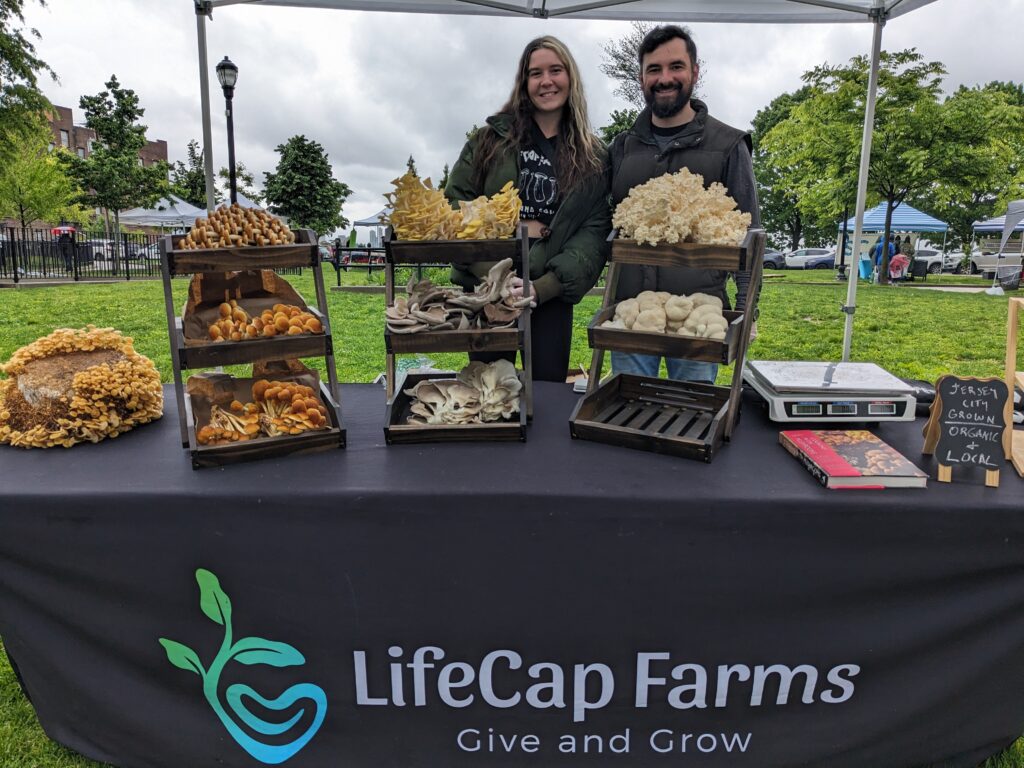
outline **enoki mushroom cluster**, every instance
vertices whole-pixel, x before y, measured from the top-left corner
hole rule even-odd
[[[111,328],[98,329],[88,325],[82,329],[60,329],[16,351],[7,364],[0,367],[10,378],[0,382],[0,442],[27,448],[69,447],[81,442],[98,442],[107,437],[113,437],[161,417],[163,410],[163,395],[158,371],[152,361],[134,351],[132,339]]]

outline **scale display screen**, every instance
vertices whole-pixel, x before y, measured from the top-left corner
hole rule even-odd
[[[813,416],[822,414],[822,408],[821,404],[815,403],[794,403],[792,406],[792,414],[798,416]]]

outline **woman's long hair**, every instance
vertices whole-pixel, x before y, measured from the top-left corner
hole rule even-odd
[[[481,129],[475,165],[474,181],[477,188],[481,188],[498,155],[509,147],[515,151],[529,140],[533,123],[534,106],[527,93],[529,62],[534,51],[543,48],[551,50],[561,61],[566,70],[569,82],[569,94],[561,115],[556,162],[560,197],[587,177],[602,172],[602,163],[599,153],[601,142],[591,131],[587,108],[578,66],[566,46],[554,36],[541,36],[527,44],[520,59],[514,85],[510,97],[500,111],[513,117],[511,133],[503,139],[490,125]]]

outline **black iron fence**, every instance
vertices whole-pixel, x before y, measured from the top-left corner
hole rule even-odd
[[[0,279],[17,282],[39,280],[135,279],[160,277],[159,235],[123,233],[117,238],[92,237],[84,233],[71,233],[55,235],[50,229],[37,229],[8,227],[0,229]]]
[[[66,280],[70,281],[119,279],[123,280],[159,278],[161,274],[159,243],[162,235],[135,233],[123,233],[117,238],[96,237],[80,232],[56,235],[49,229],[5,227],[0,229],[0,280],[19,282]],[[301,273],[300,268],[280,271],[289,274]]]

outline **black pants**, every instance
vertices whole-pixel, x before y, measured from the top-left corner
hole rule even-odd
[[[532,310],[531,316],[532,376],[534,381],[566,382],[572,337],[573,306],[558,299],[553,299]],[[494,353],[470,353],[470,359],[485,362],[492,362],[498,359],[505,359],[515,362],[515,352],[496,352]]]

